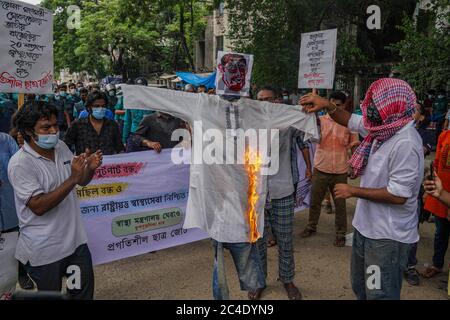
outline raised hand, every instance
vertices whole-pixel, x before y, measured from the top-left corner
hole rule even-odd
[[[300,98],[299,103],[299,105],[303,106],[304,111],[308,113],[312,113],[320,111],[329,107],[330,107],[330,103],[328,99],[323,98],[316,94],[312,93],[308,93]]]
[[[93,154],[86,152],[87,156],[87,168],[92,171],[94,171],[102,165],[103,155],[101,151],[102,150],[98,150]]]
[[[82,182],[84,177],[84,172],[87,162],[86,163],[86,158],[81,155],[77,157],[74,157],[71,166],[71,177],[76,184],[78,184]]]

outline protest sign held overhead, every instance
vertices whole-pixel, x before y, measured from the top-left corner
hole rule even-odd
[[[52,93],[53,71],[53,26],[52,22],[53,18],[52,12],[46,9],[28,4],[23,2],[10,0],[6,1],[1,0],[0,6],[0,92],[28,93],[47,94]]]
[[[298,88],[329,89],[333,88],[335,72],[337,29],[331,29],[307,33],[303,33],[301,39],[299,74]]]

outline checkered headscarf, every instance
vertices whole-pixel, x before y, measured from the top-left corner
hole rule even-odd
[[[409,85],[405,81],[391,78],[384,78],[376,81],[369,87],[364,101],[361,108],[363,114],[364,128],[370,132],[357,149],[349,162],[351,170],[351,177],[355,178],[363,174],[374,142],[373,152],[376,152],[382,144],[396,134],[399,130],[412,121],[413,115],[415,111],[416,99],[415,94]],[[378,111],[379,117],[378,123],[372,122],[367,116],[369,112],[373,112],[374,108]]]

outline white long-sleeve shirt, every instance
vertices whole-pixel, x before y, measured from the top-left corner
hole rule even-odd
[[[424,158],[421,138],[411,122],[382,144],[375,153],[371,152],[364,173],[361,178],[361,187],[368,188],[386,188],[393,195],[407,199],[406,204],[400,205],[378,202],[358,198],[355,214],[352,225],[364,236],[371,239],[387,239],[405,243],[416,243],[419,239],[418,226],[417,200],[424,173]],[[348,124],[349,130],[360,133],[364,138],[368,133],[363,124],[363,117],[353,114]]]
[[[208,130],[214,129],[222,134],[224,147],[215,149],[217,159],[222,160],[235,150],[236,138],[234,130],[241,129],[245,130],[252,129],[284,129],[291,126],[305,132],[305,139],[318,139],[318,131],[315,115],[306,114],[301,111],[299,106],[294,106],[255,101],[244,98],[231,102],[214,95],[199,94],[139,86],[123,85],[124,107],[128,109],[149,109],[164,112],[187,121],[194,129],[193,136],[192,163],[190,169],[190,189],[184,228],[200,228],[204,230],[214,239],[220,242],[233,243],[249,242],[249,226],[246,213],[248,208],[248,177],[244,164],[231,164],[203,163],[199,162],[198,156],[211,150],[211,144],[216,137],[209,135]],[[257,213],[257,227],[259,234],[263,235],[264,221],[264,207],[267,190],[267,176],[258,176],[258,191],[259,198],[256,205]],[[202,133],[195,131],[201,121]],[[202,138],[197,135],[204,133]],[[272,161],[275,154],[271,153]]]

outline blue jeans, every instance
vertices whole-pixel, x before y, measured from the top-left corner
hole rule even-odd
[[[229,300],[229,291],[225,274],[223,255],[223,249],[228,249],[231,254],[238,274],[241,290],[249,291],[264,288],[266,286],[264,273],[262,267],[257,245],[249,243],[223,243],[213,240],[213,244],[215,255],[213,277],[213,295],[215,300]]]
[[[433,264],[435,268],[442,269],[444,265],[445,254],[448,248],[450,233],[450,222],[446,218],[442,218],[435,216],[435,222],[436,228],[434,242],[434,249]]]
[[[407,264],[410,245],[391,240],[384,239],[378,240],[366,238],[355,229],[354,232],[351,262],[351,281],[353,290],[358,300],[378,300],[382,299],[391,300],[399,300],[400,296],[403,277],[403,272],[407,270]]]

